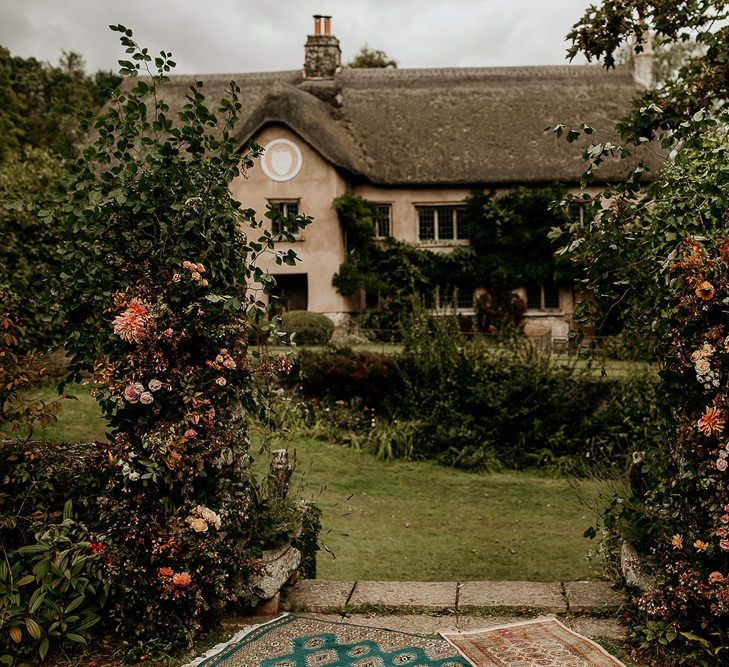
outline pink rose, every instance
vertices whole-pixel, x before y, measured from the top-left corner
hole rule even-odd
[[[124,397],[128,402],[132,403],[136,403],[139,401],[141,393],[137,391],[138,384],[129,384],[125,389],[124,393]]]
[[[201,276],[197,271],[193,271],[191,275],[194,280],[200,280]]]
[[[719,458],[716,462],[716,466],[718,470],[722,472],[727,470],[729,466],[726,459],[724,458]]]
[[[193,265],[188,261],[186,259],[182,264],[183,268],[187,269],[191,269]]]
[[[151,404],[154,400],[154,399],[153,395],[149,392],[145,391],[146,392],[141,393],[139,399],[141,403],[147,405]]]
[[[721,526],[723,527],[718,528],[716,532],[716,535],[721,538],[726,538],[728,534],[729,536],[729,530],[725,527]]]
[[[205,268],[202,263],[197,263],[195,267],[196,268],[198,272],[203,273],[205,272]]]
[[[729,539],[722,539],[719,544],[722,550],[729,551]]]
[[[185,439],[186,438],[191,438],[196,437],[197,433],[194,429],[190,428],[189,429],[188,428],[184,434]]]
[[[173,331],[171,328],[167,328],[163,333],[168,338],[172,336],[174,332]]]
[[[216,377],[215,383],[222,387],[226,385],[227,381],[226,381],[225,377],[221,376],[217,378]]]
[[[173,282],[176,282],[174,283],[180,282],[180,281],[182,277],[180,274],[176,273],[175,273],[172,278]]]
[[[716,583],[724,581],[724,577],[720,572],[717,571],[713,572],[709,575],[709,582],[712,583]]]
[[[203,287],[207,287],[209,284],[207,279],[202,279],[200,282],[201,286]]]
[[[148,387],[150,391],[155,392],[161,389],[162,387],[162,382],[157,379],[153,379],[148,383]]]

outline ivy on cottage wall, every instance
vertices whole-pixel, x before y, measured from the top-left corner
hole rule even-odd
[[[465,216],[470,245],[456,247],[451,253],[437,253],[391,238],[375,239],[376,204],[350,192],[334,200],[333,204],[343,229],[347,256],[332,282],[341,295],[351,296],[362,290],[368,295],[369,319],[379,312],[375,325],[396,327],[398,318],[410,310],[413,296],[422,295],[427,301],[437,288],[472,290],[485,287],[495,308],[482,324],[485,328],[505,319],[517,325],[524,308],[515,303],[513,289],[527,285],[570,280],[570,266],[555,259],[554,248],[548,236],[551,229],[564,223],[565,213],[552,205],[564,197],[566,190],[561,184],[535,188],[521,187],[499,196],[475,190],[466,201]]]

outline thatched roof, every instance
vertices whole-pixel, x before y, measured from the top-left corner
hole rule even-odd
[[[628,68],[607,71],[599,66],[553,66],[545,67],[423,69],[341,69],[331,81],[305,80],[301,71],[232,75],[174,76],[163,95],[173,109],[182,105],[190,82],[202,78],[207,98],[217,101],[232,78],[240,86],[243,111],[238,132],[242,143],[270,123],[286,124],[338,168],[358,178],[386,185],[423,185],[452,184],[475,185],[578,181],[584,167],[579,148],[543,130],[560,122],[570,126],[585,122],[610,132],[617,121],[628,113],[631,102],[641,91]],[[599,180],[619,179],[623,168],[616,162],[595,173]]]

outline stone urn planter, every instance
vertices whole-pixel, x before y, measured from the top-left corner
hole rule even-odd
[[[650,568],[647,563],[647,559],[640,555],[635,547],[631,542],[623,541],[621,545],[620,558],[621,571],[627,585],[635,587],[642,591],[651,590],[655,585],[655,579],[650,573]]]
[[[258,562],[262,572],[250,581],[251,592],[262,600],[269,600],[275,597],[283,587],[297,571],[302,559],[301,551],[289,544],[284,544],[278,548],[264,551]]]

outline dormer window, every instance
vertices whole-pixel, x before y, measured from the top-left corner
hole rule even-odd
[[[283,217],[294,216],[299,215],[299,200],[277,200],[268,202],[272,209],[277,209]],[[279,221],[273,218],[272,223],[272,233],[276,236],[280,236],[282,232]],[[289,231],[294,237],[300,239],[301,229],[297,228]]]

